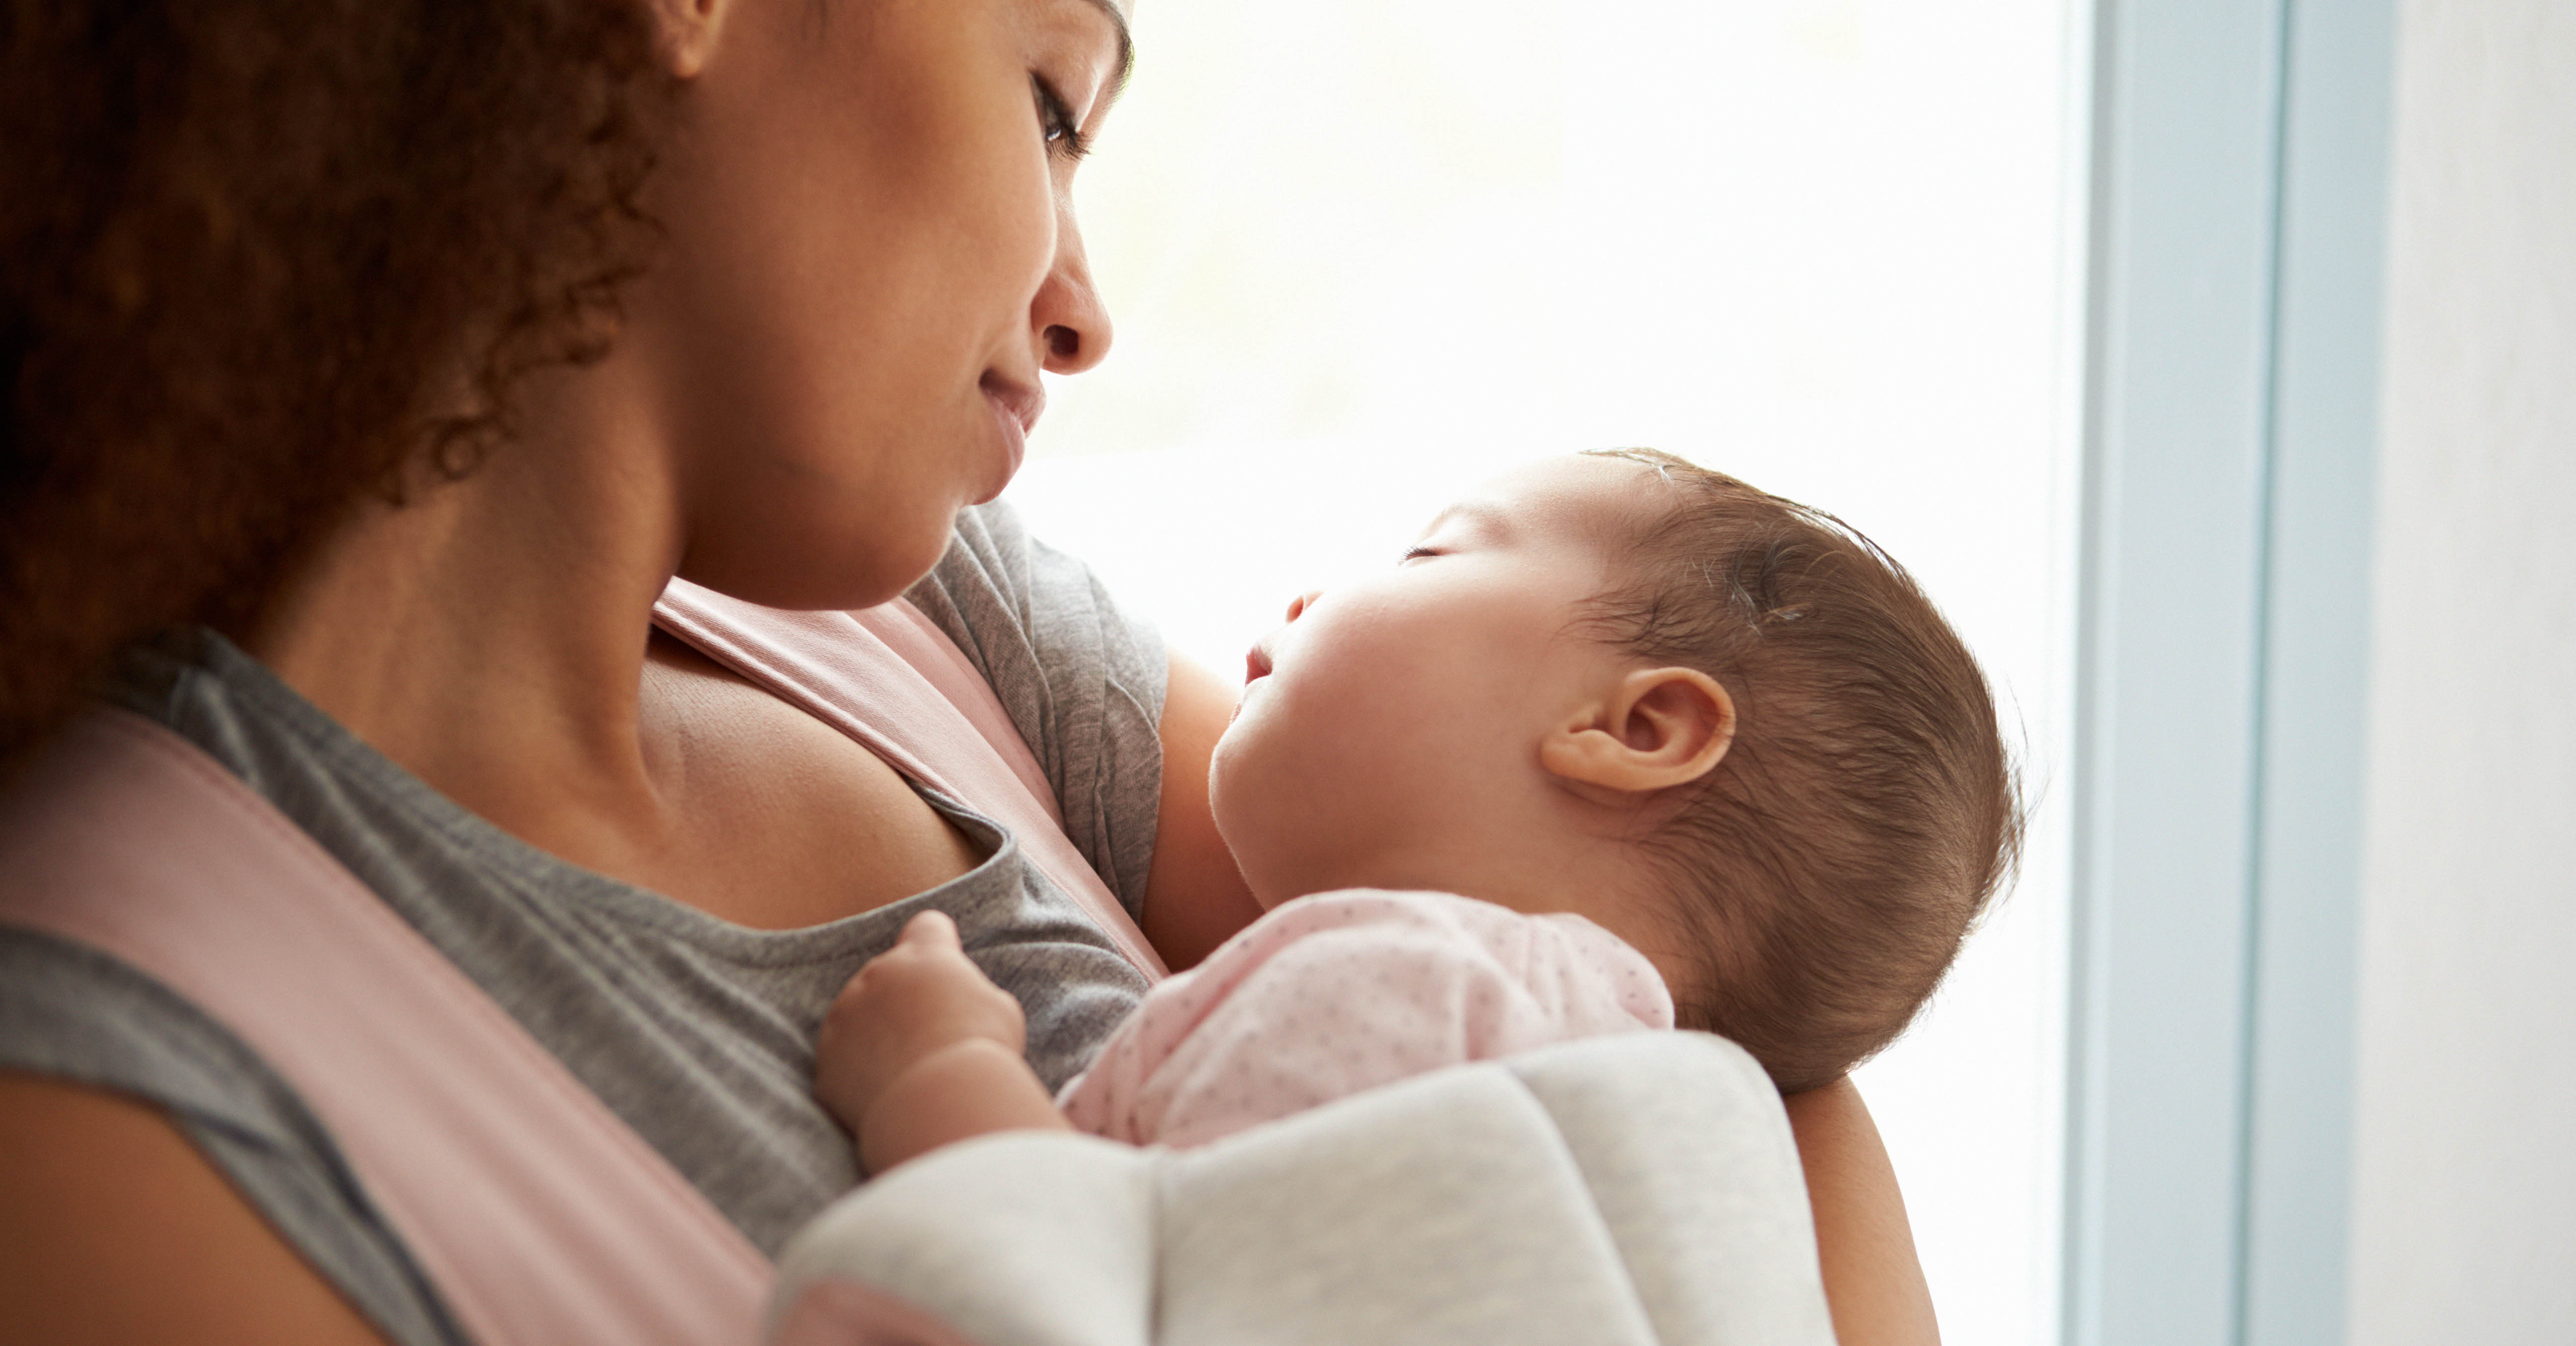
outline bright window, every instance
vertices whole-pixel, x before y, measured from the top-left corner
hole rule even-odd
[[[1707,0],[1310,0],[1297,4],[1149,3],[1140,15],[1138,73],[1078,191],[1087,241],[1119,334],[1104,368],[1051,386],[1055,402],[1013,495],[1044,536],[1085,557],[1181,650],[1228,672],[1295,593],[1394,560],[1439,502],[1514,461],[1588,447],[1641,444],[1669,449],[1842,516],[1910,566],[1966,634],[2003,692],[2036,810],[2026,870],[1920,1025],[1861,1076],[1902,1174],[1946,1335],[1959,1342],[2036,1343],[2055,1340],[2063,1082],[2066,722],[2072,644],[2073,300],[2078,77],[2064,1]]]

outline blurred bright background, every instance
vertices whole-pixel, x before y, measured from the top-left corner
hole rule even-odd
[[[2063,1093],[2067,734],[2071,686],[2081,47],[2064,0],[1595,0],[1579,7],[1525,0],[1150,0],[1140,16],[1137,74],[1077,189],[1085,236],[1118,333],[1105,367],[1050,386],[1053,405],[1012,496],[1045,538],[1084,557],[1181,650],[1227,673],[1297,591],[1393,562],[1441,502],[1501,468],[1537,456],[1616,444],[1666,448],[1843,516],[1910,566],[1961,628],[1999,686],[2036,810],[2025,871],[1914,1032],[1860,1074],[1897,1162],[1947,1338],[2002,1346],[2055,1340]]]

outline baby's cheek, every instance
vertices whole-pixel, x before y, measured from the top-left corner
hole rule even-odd
[[[1215,748],[1210,767],[1210,804],[1220,836],[1238,856],[1261,840],[1261,820],[1272,811],[1262,807],[1263,745],[1259,711],[1244,707]]]
[[[1309,695],[1300,687],[1296,696],[1279,696],[1247,713],[1259,717],[1253,733],[1247,734],[1241,768],[1253,795],[1276,804],[1292,804],[1308,810],[1326,807],[1348,794],[1359,762],[1354,759],[1355,728],[1347,712],[1323,698]]]
[[[1351,783],[1330,759],[1338,743],[1330,728],[1281,713],[1286,707],[1275,702],[1247,705],[1236,723],[1220,741],[1211,768],[1211,803],[1217,828],[1257,895],[1267,902],[1295,894],[1285,891],[1304,882],[1302,871],[1345,839]]]

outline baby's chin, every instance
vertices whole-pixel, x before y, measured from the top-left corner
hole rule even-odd
[[[1404,776],[1399,764],[1376,759],[1368,752],[1340,751],[1314,734],[1294,732],[1275,705],[1261,705],[1258,686],[1213,749],[1210,771],[1210,803],[1216,828],[1256,898],[1266,908],[1313,893],[1360,888],[1452,890],[1423,870],[1426,855],[1455,853],[1439,836],[1424,834],[1424,821],[1392,783]]]
[[[1209,781],[1211,813],[1218,835],[1265,909],[1278,901],[1261,882],[1262,858],[1276,853],[1278,841],[1271,827],[1264,826],[1265,815],[1275,820],[1276,811],[1256,807],[1250,802],[1259,799],[1258,771],[1240,749],[1234,725],[1230,725],[1212,753]],[[1239,704],[1235,725],[1241,725]]]
[[[1350,853],[1326,840],[1289,836],[1271,831],[1236,851],[1248,887],[1263,910],[1268,910],[1295,899],[1326,893],[1360,890],[1442,892],[1487,899],[1472,876],[1413,863]]]
[[[1307,837],[1294,826],[1296,809],[1261,806],[1262,794],[1246,788],[1240,778],[1230,783],[1223,774],[1211,771],[1211,802],[1216,828],[1255,899],[1265,911],[1293,898],[1346,885],[1329,883],[1318,874],[1315,862],[1333,854],[1330,840]]]

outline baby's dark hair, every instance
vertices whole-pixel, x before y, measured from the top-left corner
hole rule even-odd
[[[1966,647],[1903,567],[1842,521],[1659,451],[1628,449],[1597,452],[1656,469],[1672,498],[1618,545],[1624,582],[1596,602],[1600,634],[1653,664],[1691,666],[1715,678],[1735,700],[1737,732],[1724,759],[1647,838],[1698,975],[1674,989],[1679,1026],[1721,1033],[1747,1048],[1787,1092],[1831,1082],[1896,1038],[1928,999],[2019,856],[2022,806],[1987,681]]]

